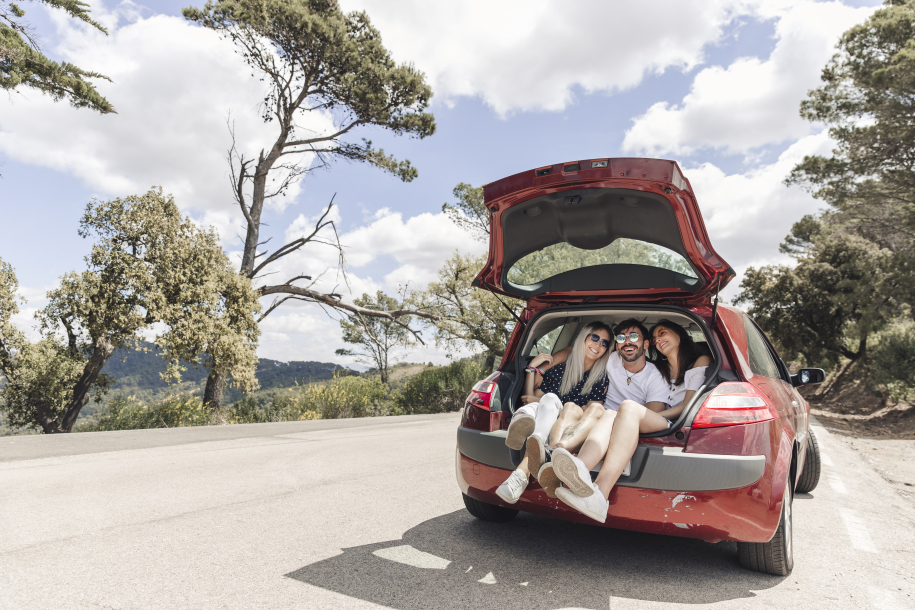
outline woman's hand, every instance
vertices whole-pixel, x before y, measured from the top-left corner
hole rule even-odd
[[[544,353],[540,353],[532,359],[529,365],[531,367],[538,367],[545,363],[553,364],[552,363],[554,359],[552,355]]]
[[[522,404],[526,404],[539,402],[539,398],[537,396],[529,395],[523,395],[522,394],[521,399]]]

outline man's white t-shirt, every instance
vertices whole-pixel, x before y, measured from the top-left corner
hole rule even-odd
[[[668,387],[655,365],[646,361],[643,369],[634,375],[624,368],[622,358],[618,352],[614,352],[610,355],[607,365],[607,371],[610,382],[604,403],[605,409],[618,410],[623,400],[630,399],[644,406],[649,402],[666,402],[669,394]]]

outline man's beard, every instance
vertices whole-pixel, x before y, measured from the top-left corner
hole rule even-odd
[[[619,352],[621,359],[627,362],[634,362],[644,355],[645,351],[643,346],[635,345],[635,351],[631,357],[627,357],[624,352],[620,350]]]

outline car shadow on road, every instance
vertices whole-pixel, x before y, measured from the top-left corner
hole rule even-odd
[[[607,608],[611,597],[674,603],[699,604],[756,596],[754,592],[776,586],[784,579],[743,570],[737,563],[736,543],[713,544],[698,540],[615,530],[522,513],[513,522],[498,524],[480,521],[461,510],[420,523],[406,532],[401,539],[344,549],[343,554],[305,566],[285,576],[331,591],[400,610],[419,608],[506,610],[510,608]]]

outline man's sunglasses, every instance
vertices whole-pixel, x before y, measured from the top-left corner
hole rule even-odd
[[[609,347],[610,343],[608,340],[602,338],[596,334],[590,334],[589,339],[593,342],[599,342],[602,347],[607,348]]]
[[[638,343],[640,339],[639,333],[635,332],[631,332],[628,336],[624,334],[619,334],[615,336],[615,339],[618,344],[624,344],[628,338],[632,343]]]

